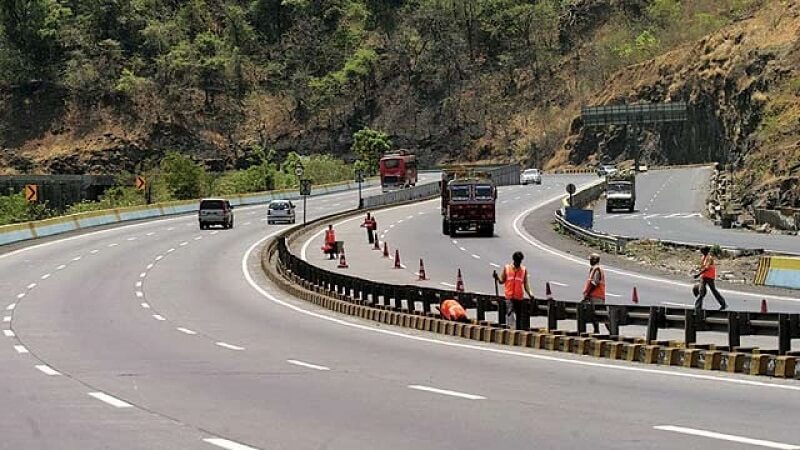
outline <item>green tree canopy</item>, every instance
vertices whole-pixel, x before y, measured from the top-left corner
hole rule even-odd
[[[392,143],[385,133],[365,127],[353,135],[354,141],[352,145],[351,150],[357,155],[368,175],[375,174],[377,170],[379,161],[382,155],[391,149]]]

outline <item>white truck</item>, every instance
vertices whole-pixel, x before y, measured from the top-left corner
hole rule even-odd
[[[635,183],[635,174],[631,173],[625,174],[615,174],[607,176],[606,183],[606,212],[609,213],[616,209],[624,209],[632,213],[635,209],[636,194]]]

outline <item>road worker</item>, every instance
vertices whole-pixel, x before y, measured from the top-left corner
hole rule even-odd
[[[438,308],[443,319],[466,323],[470,323],[466,311],[458,301],[454,299],[444,299],[437,308]]]
[[[720,311],[727,309],[726,301],[718,291],[715,285],[716,271],[716,266],[714,257],[710,252],[710,246],[703,246],[700,251],[702,255],[698,272],[694,276],[694,278],[700,278],[699,292],[696,294],[695,309],[700,310],[703,306],[703,300],[709,288],[720,306]]]
[[[375,231],[377,227],[377,223],[374,217],[368,212],[364,221],[361,226],[361,227],[366,229],[369,244],[373,244],[375,239]]]
[[[512,255],[512,264],[506,265],[504,269],[499,275],[494,271],[493,276],[499,283],[504,284],[504,292],[506,311],[506,322],[509,326],[513,326],[517,329],[522,329],[522,310],[524,303],[524,294],[527,294],[530,299],[534,299],[529,283],[527,269],[522,264],[524,257],[522,252],[518,251]]]
[[[328,254],[331,260],[335,259],[337,251],[336,244],[336,238],[334,229],[332,224],[329,224],[327,230],[325,230],[324,244],[322,248],[323,252]]]
[[[592,253],[589,258],[590,268],[589,275],[583,291],[583,301],[588,302],[593,305],[600,304],[604,304],[606,299],[605,284],[605,280],[604,273],[600,267],[600,257],[597,253]],[[594,333],[599,333],[599,322],[592,313],[592,321]],[[608,323],[606,327],[608,330]]]

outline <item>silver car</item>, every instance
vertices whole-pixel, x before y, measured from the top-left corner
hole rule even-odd
[[[213,225],[220,225],[225,229],[233,228],[234,223],[233,208],[228,200],[217,198],[210,198],[208,199],[202,199],[200,203],[198,214],[199,225],[201,230],[206,229]]]
[[[528,169],[523,171],[521,175],[520,180],[521,184],[525,185],[530,184],[536,184],[540,185],[542,183],[541,172],[537,169]]]
[[[284,222],[294,224],[295,222],[295,206],[290,200],[274,200],[269,203],[267,211],[267,223],[271,225],[278,222]]]

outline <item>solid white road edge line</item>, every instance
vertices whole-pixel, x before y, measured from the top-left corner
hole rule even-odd
[[[669,425],[652,427],[657,430],[673,432],[690,435],[738,443],[743,444],[783,450],[800,450],[800,446],[764,440],[756,439],[696,429]]]
[[[297,360],[289,359],[291,360],[287,360],[288,363],[294,365],[308,368],[321,371],[329,371],[330,369],[329,367],[313,364]]]
[[[46,365],[36,365],[35,367],[46,375],[53,376],[62,375],[57,371],[53,369]]]
[[[202,440],[209,444],[228,450],[258,450],[258,449],[232,441],[226,439],[218,438],[208,438]]]
[[[91,392],[87,394],[94,398],[117,408],[129,408],[133,406],[126,402],[111,396],[102,392]]]
[[[462,398],[472,400],[485,400],[486,397],[478,395],[470,394],[449,390],[435,388],[426,386],[418,385],[408,385],[409,390],[410,389],[434,393],[444,395]]]
[[[576,360],[541,354],[527,353],[499,348],[478,346],[456,342],[449,342],[421,336],[415,336],[392,330],[380,329],[358,323],[354,323],[305,309],[278,298],[268,292],[256,283],[249,270],[247,262],[255,249],[283,231],[279,230],[263,237],[252,244],[244,254],[241,261],[241,270],[248,284],[261,295],[274,303],[301,314],[352,328],[414,341],[476,351],[572,365],[669,377],[708,381],[725,384],[800,392],[800,385],[772,383],[747,379],[730,377],[721,377],[698,373],[693,373],[675,370],[671,371],[645,367],[611,364],[582,360]]]

